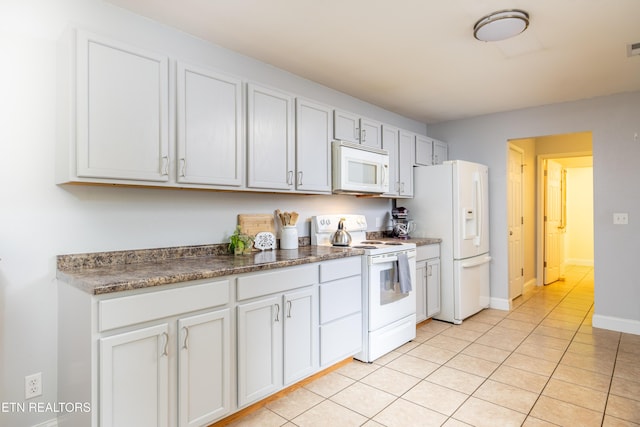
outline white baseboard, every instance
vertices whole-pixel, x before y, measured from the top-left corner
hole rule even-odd
[[[524,284],[523,289],[523,294],[530,290],[534,287],[537,286],[537,280],[536,278],[532,278]]]
[[[31,427],[58,427],[57,417],[56,419],[52,419],[38,424]]]
[[[491,297],[490,300],[490,308],[502,310],[509,311],[511,307],[511,303],[510,300],[501,298],[497,298]]]
[[[640,321],[600,315],[594,313],[592,321],[592,326],[594,327],[627,333],[638,335],[640,335]]]

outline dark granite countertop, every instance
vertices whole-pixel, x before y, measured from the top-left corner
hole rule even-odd
[[[255,251],[249,255],[236,256],[228,254],[226,244],[207,245],[165,248],[61,255],[57,257],[57,278],[90,294],[97,295],[177,283],[280,268],[341,258],[351,256],[360,256],[365,252],[361,249],[306,245],[294,250],[279,250]],[[418,246],[441,243],[441,239],[423,238],[410,238],[401,241],[414,243]],[[386,240],[400,240],[381,236],[368,236],[368,238]]]
[[[94,295],[153,287],[163,285],[273,269],[360,255],[364,253],[362,249],[327,247],[323,246],[302,246],[295,250],[283,250],[255,251],[249,255],[237,256],[226,254],[226,244],[187,247],[61,255],[57,257],[57,278],[69,284]]]

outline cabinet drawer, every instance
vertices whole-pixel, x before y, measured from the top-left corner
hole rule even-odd
[[[423,260],[434,258],[438,258],[440,255],[440,244],[430,244],[432,245],[418,246],[417,249],[416,258],[418,261]]]
[[[318,280],[318,264],[311,264],[302,266],[286,268],[238,277],[237,282],[237,300],[243,300],[290,290],[316,284]]]
[[[359,275],[323,284],[320,287],[320,323],[323,324],[339,318],[362,310],[362,297],[361,288],[362,290],[361,276]]]
[[[112,299],[98,301],[99,330],[103,331],[134,324],[226,304],[229,302],[229,280],[213,282],[162,291],[158,291]]]
[[[320,363],[322,367],[339,361],[355,354],[362,350],[362,317],[361,313],[357,313],[320,327]]]
[[[320,265],[320,282],[322,283],[334,280],[361,274],[362,264],[362,260],[360,256],[350,257],[342,259],[325,262]]]

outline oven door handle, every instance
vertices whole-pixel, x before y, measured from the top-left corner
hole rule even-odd
[[[369,259],[369,263],[370,265],[383,263],[396,262],[398,258],[395,254],[394,256],[371,256]],[[409,251],[408,250],[407,255],[409,259],[417,257],[416,256],[416,251]]]

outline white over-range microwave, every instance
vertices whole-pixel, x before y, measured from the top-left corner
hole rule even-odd
[[[387,151],[343,141],[332,141],[332,180],[334,193],[357,194],[382,194],[389,191],[389,156]]]

